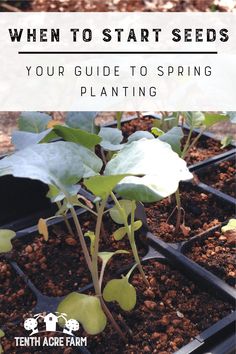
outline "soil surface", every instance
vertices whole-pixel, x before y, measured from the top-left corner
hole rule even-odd
[[[181,11],[228,11],[228,12],[236,10],[236,6],[234,0],[182,0],[184,1],[174,0],[167,1],[165,0],[102,0],[104,1],[96,0],[53,0],[49,1],[45,0],[6,0],[1,3],[0,11],[45,11],[49,12],[54,11],[65,12],[63,11],[74,12],[83,11],[87,12],[96,11],[94,12],[109,11],[130,11],[128,12],[137,11],[160,11],[164,12]]]
[[[227,151],[231,149],[231,145],[223,149],[222,150],[220,141],[215,140],[207,137],[203,135],[199,140],[195,146],[190,149],[188,154],[185,159],[189,165],[202,161],[209,158]],[[135,119],[128,122],[122,124],[122,131],[125,141],[132,134],[136,131],[145,130],[150,131],[153,126],[154,118],[146,117]],[[182,140],[182,148],[183,148],[188,136],[188,131],[184,129],[184,137]],[[198,134],[193,133],[190,142],[190,145]]]
[[[189,165],[199,162],[214,156],[218,155],[231,149],[232,149],[232,146],[228,146],[222,149],[222,145],[221,145],[220,141],[215,140],[207,137],[205,136],[201,136],[201,137],[198,141],[195,146],[190,149],[185,159]],[[196,133],[193,133],[191,138],[190,143],[191,144],[197,135]],[[185,130],[185,136],[183,139],[183,145],[186,140],[188,134]]]
[[[0,259],[0,328],[4,329],[5,326],[9,328],[15,327],[14,323],[21,321],[24,316],[32,310],[36,303],[36,299],[31,292],[26,286],[24,281],[16,273],[12,267],[8,262],[1,258]]]
[[[129,344],[124,346],[109,325],[101,335],[88,338],[89,348],[92,354],[124,353],[145,353],[168,354],[173,353],[186,344],[202,331],[229,313],[231,306],[221,300],[217,299],[203,291],[177,271],[172,269],[168,266],[153,260],[144,266],[144,270],[148,277],[150,284],[150,288],[145,287],[139,274],[135,274],[131,282],[136,287],[137,293],[137,304],[133,311],[129,312],[124,312],[112,304],[113,313],[125,320],[126,328],[133,332],[133,337],[129,339]]]
[[[187,251],[186,255],[193,260],[222,279],[226,281],[230,286],[235,286],[236,282],[236,247],[236,230],[233,232],[228,232],[223,235],[221,232],[217,231],[210,236],[206,239],[200,238],[194,242],[193,246]]]
[[[167,242],[176,242],[188,239],[228,219],[234,214],[235,210],[232,204],[227,204],[214,196],[205,192],[198,191],[197,187],[189,184],[180,184],[180,192],[182,207],[185,213],[185,228],[183,228],[176,234],[174,233],[176,217],[176,213],[175,212],[171,218],[170,216],[176,205],[174,194],[171,199],[167,197],[160,202],[145,205],[145,209],[147,217],[147,221],[151,232],[162,239]]]
[[[88,336],[88,348],[92,354],[127,353],[131,354],[136,353],[144,353],[169,354],[173,353],[191,340],[202,331],[209,327],[232,311],[232,306],[225,302],[205,292],[186,278],[178,271],[156,261],[152,260],[144,265],[144,270],[148,277],[150,283],[150,287],[146,288],[140,276],[136,271],[131,281],[136,288],[137,292],[137,304],[132,312],[125,312],[121,310],[114,304],[110,303],[110,309],[117,320],[127,334],[128,340],[128,344],[124,345],[109,323],[102,334],[95,336]],[[2,343],[6,354],[17,354],[21,353],[28,354],[32,353],[43,354],[53,353],[64,354],[77,353],[74,349],[69,348],[64,349],[60,348],[35,348],[31,347],[29,352],[25,349],[15,349],[14,336],[28,336],[21,323],[17,328],[6,330],[7,336],[3,338]],[[76,336],[86,336],[85,332],[80,329]],[[133,336],[129,336],[132,330]]]
[[[91,283],[91,277],[86,265],[85,261],[78,238],[72,236],[66,232],[62,225],[54,226],[49,236],[47,243],[42,236],[37,235],[27,239],[27,241],[15,240],[13,250],[13,258],[19,265],[29,278],[43,294],[50,296],[62,296],[79,289]],[[111,222],[107,215],[104,219],[104,233],[101,237],[100,251],[115,251],[119,249],[127,250],[131,254],[119,254],[113,257],[106,267],[104,282],[112,277],[122,266],[133,264],[133,258],[128,239],[126,236],[122,241],[115,241],[111,234],[120,226]],[[95,230],[95,220],[93,216],[86,213],[79,217],[83,232],[84,233]],[[147,252],[147,248],[137,242],[140,254],[140,256],[144,256]],[[88,244],[89,246],[89,238],[87,237]]]
[[[201,181],[202,182],[215,188],[235,198],[236,198],[236,181],[235,177],[236,171],[235,156],[233,157],[227,161],[220,162],[220,163],[214,166],[210,166],[206,168],[202,171],[197,172],[198,177]]]

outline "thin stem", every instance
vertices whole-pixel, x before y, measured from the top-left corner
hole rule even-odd
[[[99,294],[101,291],[101,287],[99,286],[98,269],[98,259],[99,245],[100,237],[102,222],[103,214],[106,204],[106,199],[103,199],[100,206],[98,209],[98,213],[96,225],[95,230],[95,236],[94,251],[92,257],[92,268],[94,273],[96,286],[99,290]]]
[[[175,193],[176,202],[177,210],[177,218],[175,227],[175,231],[173,232],[177,233],[179,230],[181,222],[181,202],[179,189],[179,187]]]
[[[69,233],[70,234],[74,237],[75,237],[75,235],[73,231],[69,222],[65,213],[63,213],[62,216],[64,220],[66,226]],[[60,201],[56,202],[58,209],[59,211],[61,207],[62,206],[60,202],[58,202]]]
[[[187,140],[184,147],[181,157],[184,159],[186,155],[186,153],[189,148],[191,138],[193,130],[191,127],[188,135]]]
[[[103,310],[105,313],[107,317],[110,321],[114,329],[118,332],[122,339],[126,342],[126,338],[119,325],[118,325],[110,311],[106,305],[102,297],[100,297],[101,307],[102,305]]]
[[[95,230],[95,238],[94,251],[92,257],[92,266],[91,273],[93,281],[95,291],[101,303],[101,305],[107,317],[110,321],[114,329],[119,333],[121,337],[125,340],[125,336],[106,305],[102,297],[101,290],[102,281],[102,277],[101,276],[99,281],[98,272],[98,262],[99,244],[102,222],[103,215],[106,204],[106,199],[105,199],[103,200],[102,200],[101,204],[98,208],[98,215]]]
[[[73,206],[71,206],[70,209],[74,222],[76,227],[77,233],[79,237],[81,245],[85,258],[86,262],[91,273],[92,273],[92,263],[91,258],[88,251],[87,247],[82,230],[79,222],[78,217],[75,210]]]
[[[194,139],[188,148],[185,155],[186,156],[192,147],[193,148],[196,144],[197,142],[205,131],[207,129],[203,129]]]
[[[127,233],[134,258],[136,262],[141,275],[146,285],[149,286],[149,284],[146,277],[144,272],[138,255],[137,248],[135,243],[134,234],[134,223],[135,207],[135,203],[136,202],[132,201],[131,223],[131,227],[130,229],[127,221],[127,217],[124,210],[121,206],[114,193],[112,192],[111,191],[111,196],[115,203],[118,209],[123,220],[124,225],[126,229],[126,233]]]
[[[130,243],[134,257],[136,263],[138,267],[140,273],[146,285],[149,287],[150,285],[146,277],[141,264],[138,253],[135,241],[134,232],[135,213],[136,205],[135,201],[132,201],[131,216],[131,220],[130,237]]]

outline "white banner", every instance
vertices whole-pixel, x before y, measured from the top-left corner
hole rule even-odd
[[[236,110],[236,15],[229,13],[119,13],[0,13],[0,110],[17,111],[25,110],[54,111],[85,111],[98,110],[102,111],[165,110],[182,111],[189,110]]]

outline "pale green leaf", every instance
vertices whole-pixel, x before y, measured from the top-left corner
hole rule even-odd
[[[227,114],[229,118],[231,123],[235,124],[236,122],[236,111],[228,111]]]
[[[12,238],[14,238],[16,234],[14,231],[6,229],[0,229],[0,253],[5,252],[10,252],[12,248],[12,244],[11,242]]]
[[[12,134],[12,142],[15,146],[17,150],[20,150],[25,148],[31,145],[37,144],[43,142],[47,142],[57,138],[57,136],[53,131],[52,129],[48,129],[40,133],[36,133],[21,131],[14,131]]]
[[[140,220],[136,220],[134,223],[134,231],[135,231],[139,230],[142,226],[142,221]]]
[[[226,135],[228,136],[223,137],[221,141],[221,145],[222,143],[221,149],[223,149],[229,145],[233,142],[233,136],[231,135]]]
[[[4,331],[0,329],[0,338],[4,337],[5,335]]]
[[[120,228],[116,230],[113,234],[114,239],[117,241],[121,240],[126,234],[126,228],[124,227],[120,227]]]
[[[199,111],[194,111],[196,112],[186,112],[185,115],[186,119],[186,123],[189,127],[193,129],[195,128],[199,128],[204,125],[205,120],[205,116],[203,112]]]
[[[82,325],[84,329],[88,334],[95,335],[103,331],[106,326],[107,319],[103,311],[98,297],[82,294],[76,292],[72,292],[64,298],[58,307],[57,311],[61,313],[67,313],[67,319],[74,319],[78,321]]]
[[[108,302],[115,301],[119,304],[122,309],[126,311],[130,311],[135,307],[136,301],[136,291],[134,287],[128,281],[127,277],[123,277],[122,279],[114,279],[108,282],[105,287],[103,293],[104,300]]]
[[[181,153],[181,139],[182,139],[184,135],[181,127],[174,127],[171,129],[166,133],[160,136],[159,137],[160,140],[165,142],[169,144],[174,152],[176,152],[180,157]]]
[[[109,176],[105,176],[101,175],[95,176],[89,178],[84,181],[84,184],[88,190],[90,190],[93,194],[102,198],[103,199],[107,198],[119,181],[120,182],[125,176],[126,178],[127,174],[121,174],[119,175]]]
[[[124,224],[124,221],[122,216],[119,210],[115,204],[113,207],[109,209],[109,212],[110,216],[115,223],[120,224]],[[132,202],[129,200],[120,200],[119,202],[120,206],[124,209],[126,217],[127,217],[130,215],[132,208]]]
[[[40,133],[48,128],[46,127],[51,119],[51,118],[48,114],[37,112],[22,112],[19,117],[18,124],[19,130],[24,131],[35,133]]]
[[[90,150],[76,144],[67,142],[56,142],[51,144],[44,144],[34,145],[19,151],[5,158],[0,161],[0,176],[7,175],[12,175],[16,177],[24,177],[39,180],[49,185],[54,185],[59,189],[63,188],[66,189],[72,185],[77,183],[82,178],[97,174],[100,170],[102,166],[102,161]]]
[[[125,250],[118,250],[114,252],[99,252],[99,254],[98,254],[104,264],[106,265],[111,258],[115,255],[120,254],[129,254],[129,252]]]
[[[100,143],[104,150],[111,151],[116,151],[121,149],[125,146],[119,143],[122,143],[123,137],[121,130],[117,129],[118,128],[103,127],[100,129],[99,136],[100,136],[102,140]]]
[[[87,148],[92,148],[96,145],[100,143],[102,139],[99,136],[77,128],[73,128],[60,125],[58,125],[54,127],[54,129],[55,133],[66,141],[73,142],[81,145]]]
[[[144,138],[149,139],[154,139],[154,137],[150,132],[146,131],[137,131],[135,132],[128,137],[128,143],[132,143],[131,142],[139,140]]]
[[[99,129],[98,128],[95,123],[95,117],[96,119],[97,112],[68,112],[67,116],[65,121],[67,125],[73,128],[78,128],[87,132],[97,134]]]
[[[125,173],[133,175],[139,175],[144,177],[129,176],[121,180],[115,189],[119,195],[126,199],[142,201],[143,202],[154,202],[162,199],[174,193],[177,189],[180,181],[190,180],[192,176],[187,167],[186,162],[182,159],[171,149],[170,145],[157,139],[150,140],[146,139],[141,139],[125,146],[125,148],[118,152],[116,156],[107,163],[104,173],[108,175],[120,174]]]
[[[230,219],[227,225],[223,226],[221,229],[222,232],[224,233],[228,231],[235,230],[236,230],[236,219]]]

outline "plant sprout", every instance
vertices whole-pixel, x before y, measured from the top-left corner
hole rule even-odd
[[[89,334],[97,334],[105,328],[108,319],[116,331],[125,339],[124,334],[107,306],[106,302],[116,301],[122,309],[129,311],[136,305],[136,292],[129,279],[134,267],[127,274],[120,279],[113,279],[104,285],[103,278],[107,264],[114,255],[129,252],[126,250],[118,250],[114,252],[100,251],[100,241],[104,215],[106,211],[107,201],[109,197],[113,198],[115,205],[109,212],[112,220],[121,225],[115,232],[113,236],[118,241],[127,235],[129,240],[135,263],[147,286],[149,285],[138,254],[135,238],[135,233],[142,225],[141,220],[135,220],[136,202],[143,202],[150,203],[159,201],[172,194],[178,189],[179,182],[191,179],[192,175],[188,170],[185,161],[174,152],[169,144],[159,139],[142,139],[130,141],[121,148],[105,166],[102,161],[95,153],[95,146],[105,140],[103,131],[100,137],[92,132],[84,131],[79,128],[55,125],[45,134],[43,140],[33,139],[35,142],[5,158],[0,161],[0,176],[9,175],[36,179],[50,186],[48,195],[51,201],[58,204],[58,215],[67,216],[67,211],[71,213],[75,228],[75,235],[79,239],[86,263],[92,279],[95,295],[82,294],[74,292],[65,297],[58,307],[58,311],[68,315],[68,319],[72,318],[80,322]],[[96,216],[95,230],[88,230],[84,235],[74,206],[81,206],[78,196],[78,183],[83,183],[96,197],[96,213],[87,205],[82,205]],[[39,229],[47,240],[48,234],[46,221],[41,219],[38,225]],[[44,140],[49,137],[58,136],[68,141],[57,141],[49,144]],[[77,124],[73,114],[70,118],[70,123]],[[89,248],[85,239],[91,240]],[[166,139],[171,139],[167,132]],[[90,124],[88,129],[94,126]],[[155,155],[155,163],[152,162]],[[37,132],[32,134],[42,134]]]

